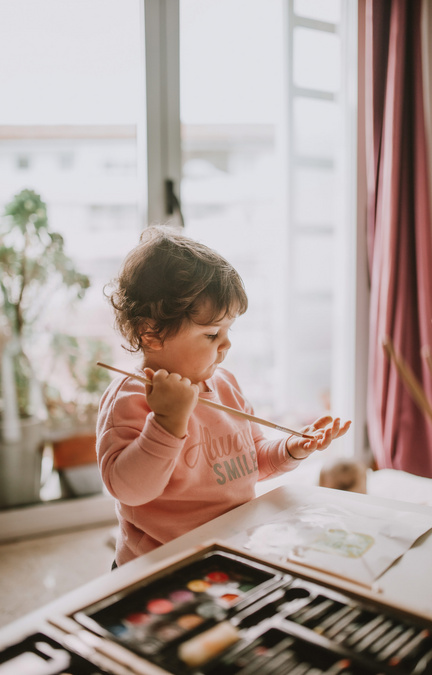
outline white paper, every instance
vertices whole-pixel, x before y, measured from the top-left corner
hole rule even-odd
[[[269,522],[259,524],[230,539],[231,543],[264,557],[283,562],[297,562],[370,587],[393,563],[409,549],[418,538],[432,528],[432,516],[400,510],[396,514],[389,508],[363,505],[357,509],[353,504],[349,509],[335,506],[304,506],[290,508],[282,511]]]

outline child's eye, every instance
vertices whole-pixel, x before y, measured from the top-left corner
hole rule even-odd
[[[209,339],[213,341],[218,337],[218,333],[214,334],[208,334],[205,336]]]

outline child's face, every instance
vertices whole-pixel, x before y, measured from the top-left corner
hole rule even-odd
[[[184,323],[179,332],[173,337],[166,338],[163,343],[153,346],[151,350],[145,352],[145,366],[155,370],[163,368],[172,373],[178,373],[184,377],[188,377],[193,383],[198,384],[210,378],[214,373],[217,367],[224,359],[231,345],[228,335],[230,329],[234,322],[236,317],[228,315],[212,324],[202,324],[188,321]],[[196,320],[203,323],[209,315],[204,304],[201,311]]]

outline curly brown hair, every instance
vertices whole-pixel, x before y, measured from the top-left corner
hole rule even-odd
[[[212,308],[206,319],[206,324],[211,324],[227,315],[241,315],[247,310],[248,302],[242,279],[236,270],[220,255],[206,246],[189,238],[167,226],[150,226],[142,233],[139,244],[129,253],[124,261],[118,277],[106,287],[105,293],[114,309],[116,327],[129,344],[128,351],[137,352],[143,349],[141,338],[145,332],[163,341],[177,333],[185,321],[195,321],[205,301]]]

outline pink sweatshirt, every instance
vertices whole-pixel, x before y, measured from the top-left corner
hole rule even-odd
[[[270,441],[264,438],[259,425],[222,411],[198,404],[189,421],[187,436],[180,439],[171,435],[156,422],[146,400],[144,385],[129,376],[116,379],[109,385],[101,401],[97,430],[97,447],[98,461],[103,481],[111,495],[115,497],[120,529],[116,552],[116,562],[120,565],[254,498],[256,481],[293,469],[299,464],[286,453],[286,438]],[[211,391],[200,396],[252,414],[251,406],[245,400],[233,375],[220,367],[207,383]]]

